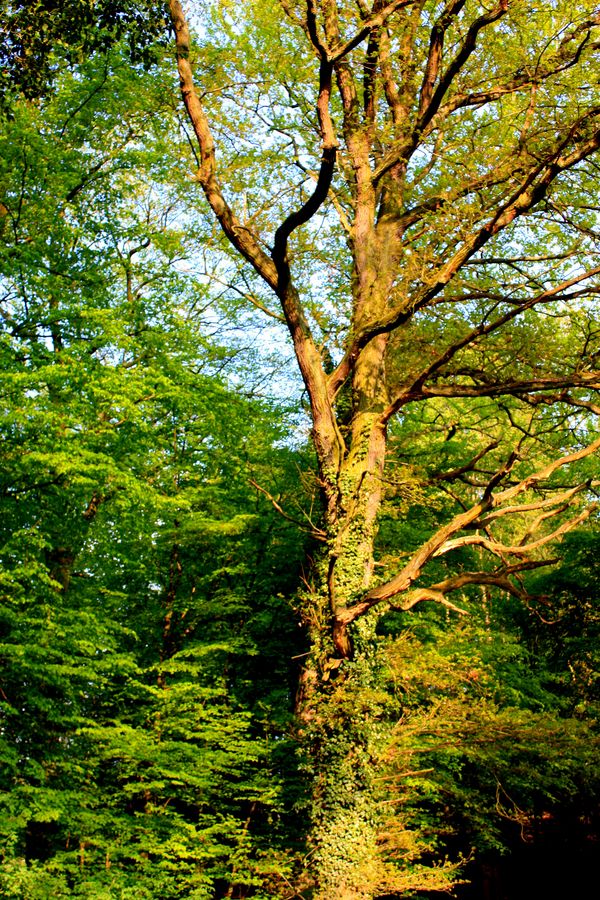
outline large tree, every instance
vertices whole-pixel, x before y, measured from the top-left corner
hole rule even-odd
[[[382,659],[376,626],[390,606],[407,610],[426,600],[457,608],[449,596],[490,585],[527,600],[523,574],[548,563],[546,548],[594,511],[587,462],[600,443],[593,439],[594,393],[599,388],[598,325],[591,303],[600,289],[596,189],[600,112],[596,68],[600,14],[595,3],[439,0],[318,0],[206,5],[195,44],[179,0],[170,0],[182,96],[191,126],[190,142],[197,166],[195,177],[224,236],[220,249],[231,256],[214,273],[288,330],[308,400],[323,503],[320,544],[301,603],[312,646],[299,693],[298,722],[314,779],[308,870],[316,898],[390,896],[428,884],[425,874],[410,875],[377,783],[392,713],[378,689]],[[404,498],[397,515],[407,517],[412,497],[429,497],[435,510],[405,542],[382,555],[375,540],[385,491]],[[422,472],[427,446],[436,450],[442,466]]]

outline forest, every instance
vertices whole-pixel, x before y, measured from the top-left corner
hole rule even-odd
[[[584,879],[595,882],[600,841],[600,504],[600,195],[600,5],[586,0],[168,0],[0,0],[0,896],[17,900],[442,900],[565,900]]]

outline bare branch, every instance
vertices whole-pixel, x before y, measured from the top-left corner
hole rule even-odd
[[[600,274],[600,265],[592,269],[564,281],[560,284],[516,305],[506,313],[487,324],[483,323],[469,332],[460,340],[452,344],[429,365],[418,374],[410,386],[406,386],[384,413],[384,421],[388,421],[391,416],[401,408],[409,397],[413,399],[422,390],[424,397],[428,390],[424,386],[428,380],[454,357],[461,350],[472,344],[478,339],[486,336],[500,329],[528,310],[538,305],[554,301],[567,289]],[[463,391],[465,386],[460,385],[457,396],[465,396]],[[587,288],[582,294],[586,294],[600,288],[592,289]],[[517,393],[517,390],[511,390],[504,393]],[[476,395],[490,396],[485,393]],[[496,384],[494,390],[500,386]],[[435,392],[437,388],[430,389]]]
[[[469,535],[450,541],[443,545],[435,555],[443,555],[451,550],[466,546],[479,546],[498,556],[509,556],[525,557],[534,550],[549,543],[553,542],[586,520],[600,507],[595,503],[589,506],[578,515],[563,523],[552,532],[537,540],[524,544],[520,543],[516,545],[506,545],[481,535]],[[567,507],[559,507],[553,514],[558,514]]]
[[[428,588],[419,588],[407,593],[401,605],[390,604],[390,608],[405,611],[409,610],[421,602],[430,600],[440,603],[446,607],[461,614],[468,614],[466,610],[456,606],[446,599],[446,595],[470,585],[481,585],[494,586],[523,600],[531,599],[527,593],[519,586],[515,585],[509,576],[525,571],[551,566],[557,563],[557,559],[521,562],[510,566],[505,566],[491,572],[465,572],[433,585]]]
[[[285,519],[303,530],[309,532],[311,536],[320,541],[326,541],[326,534],[320,529],[316,528],[307,516],[310,527],[310,529],[307,528],[305,523],[289,515],[281,506],[277,498],[273,497],[270,493],[253,479],[249,479],[249,484],[266,497],[270,502],[275,510]]]
[[[397,575],[389,581],[370,590],[358,603],[337,613],[338,621],[347,625],[363,615],[374,606],[393,597],[406,592],[421,574],[426,564],[433,559],[463,546],[479,546],[500,557],[513,556],[525,558],[533,551],[556,540],[588,518],[598,508],[598,504],[592,504],[577,515],[560,524],[554,531],[528,543],[515,545],[506,545],[490,537],[478,534],[454,537],[463,530],[484,527],[489,518],[482,515],[547,479],[559,469],[588,456],[600,449],[600,438],[590,445],[554,460],[545,466],[505,490],[494,493],[496,488],[512,470],[519,458],[518,452],[513,452],[507,460],[490,479],[479,500],[469,509],[457,515],[448,523],[439,528],[435,533],[411,558]],[[558,515],[564,508],[565,492],[560,492],[555,498],[556,509],[553,514]]]
[[[418,589],[407,594],[404,602],[400,605],[394,604],[390,604],[390,609],[398,611],[408,611],[420,603],[426,601],[433,601],[461,615],[468,615],[468,611],[454,604],[446,598],[444,593],[434,587]]]
[[[393,0],[377,12],[372,15],[366,20],[361,28],[352,38],[341,45],[335,46],[329,56],[329,61],[333,63],[338,62],[354,49],[376,28],[382,26],[391,15],[398,10],[410,5],[415,0]]]

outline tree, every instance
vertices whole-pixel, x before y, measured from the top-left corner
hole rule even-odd
[[[214,896],[215,892],[251,891],[287,865],[278,859],[283,783],[293,770],[285,728],[290,715],[292,664],[282,657],[278,641],[294,646],[300,636],[287,599],[303,551],[296,527],[282,520],[248,480],[255,477],[268,494],[274,477],[294,495],[301,457],[289,449],[274,456],[273,445],[282,438],[280,407],[230,389],[216,372],[228,368],[230,351],[207,338],[206,291],[180,272],[189,251],[187,234],[176,225],[184,211],[182,184],[174,175],[169,136],[177,126],[159,69],[140,86],[126,53],[115,47],[58,77],[53,93],[43,101],[15,103],[0,140],[4,228],[0,237],[1,315],[0,440],[4,459],[0,481],[0,746],[1,812],[0,894],[12,898]],[[261,704],[249,692],[259,650],[269,669],[260,675]]]
[[[208,7],[199,39],[193,44],[180,2],[170,0],[182,96],[195,138],[196,178],[232,253],[230,283],[270,316],[285,320],[308,399],[323,505],[322,548],[302,600],[313,649],[304,672],[298,717],[314,783],[309,867],[315,898],[371,898],[444,882],[443,871],[415,872],[385,853],[386,814],[374,789],[394,711],[377,689],[382,652],[376,628],[390,605],[405,611],[427,600],[457,611],[449,596],[481,584],[524,598],[523,573],[550,564],[543,551],[594,513],[587,462],[600,445],[593,437],[599,328],[590,303],[600,289],[594,255],[598,246],[595,154],[600,146],[598,90],[593,77],[600,13],[593,2],[533,5],[515,0],[483,5],[469,0],[375,0],[373,5],[330,0]],[[385,489],[392,482],[410,507],[411,491],[421,490],[437,508],[420,530],[386,559],[380,557],[375,537]],[[417,448],[441,446],[452,465],[424,475],[421,460],[389,459],[398,428]]]

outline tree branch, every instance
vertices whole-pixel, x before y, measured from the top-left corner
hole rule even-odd
[[[469,509],[457,515],[448,523],[438,529],[435,533],[411,558],[395,577],[367,592],[359,602],[337,613],[338,622],[347,625],[363,615],[373,607],[398,595],[405,593],[420,576],[426,564],[433,559],[460,547],[469,546],[480,546],[497,556],[503,557],[510,555],[524,558],[533,551],[557,539],[584,521],[599,508],[597,503],[592,504],[576,516],[562,523],[552,532],[528,543],[515,545],[506,545],[490,537],[478,534],[453,537],[464,530],[485,527],[490,521],[489,516],[482,518],[482,514],[494,509],[547,479],[559,469],[587,457],[600,449],[600,437],[591,444],[555,460],[505,490],[494,493],[496,488],[512,470],[520,457],[515,451],[490,479],[479,500]],[[566,508],[563,504],[566,492],[562,491],[554,499],[555,506],[554,515],[558,514]],[[534,509],[530,504],[525,504],[516,511]],[[583,489],[589,481],[573,490],[573,494]],[[529,560],[514,565],[529,565]],[[439,590],[438,584],[430,590]]]
[[[600,13],[584,23],[572,34],[567,36],[561,43],[559,50],[545,68],[539,67],[532,73],[528,67],[517,73],[513,79],[503,84],[485,91],[466,93],[458,93],[437,110],[435,114],[427,120],[427,124],[417,127],[410,137],[402,139],[381,161],[373,174],[375,183],[388,171],[402,159],[408,159],[423,140],[450,115],[458,109],[474,106],[480,107],[522,90],[532,88],[544,81],[569,69],[578,63],[585,47],[590,43],[591,29],[600,24]],[[584,36],[574,51],[566,51],[572,40],[583,32]]]
[[[567,289],[600,273],[600,265],[592,269],[564,281],[558,285],[516,305],[502,316],[487,324],[482,324],[473,329],[458,341],[451,345],[428,366],[419,373],[408,388],[405,388],[385,411],[383,420],[386,421],[404,405],[405,397],[414,398],[424,387],[428,380],[454,357],[461,350],[474,343],[478,338],[485,337],[503,327],[528,310],[541,304],[555,301]],[[587,294],[591,289],[586,289],[582,294]]]
[[[300,528],[303,531],[307,532],[306,524],[299,520],[289,515],[281,506],[278,500],[269,493],[266,489],[261,486],[253,479],[249,479],[249,484],[266,497],[272,505],[275,510],[286,520]],[[320,529],[316,528],[307,516],[310,527],[308,532],[311,536],[320,541],[326,541],[326,534]]]
[[[502,567],[492,572],[465,572],[433,585],[428,588],[419,588],[409,592],[401,605],[390,604],[390,608],[402,611],[408,611],[421,602],[429,600],[440,603],[450,609],[461,614],[468,614],[466,610],[456,606],[446,599],[446,595],[469,585],[481,585],[494,586],[521,599],[531,599],[526,591],[516,585],[510,580],[510,576],[525,571],[554,565],[558,562],[557,558],[548,560],[520,562],[516,564]]]
[[[473,457],[470,461],[463,465],[447,472],[434,475],[426,484],[433,484],[442,481],[452,481],[464,474],[473,470],[478,462],[487,454],[499,446],[499,441],[494,440]]]
[[[179,0],[168,0],[175,35],[176,55],[182,97],[199,146],[201,163],[196,176],[217,219],[227,237],[233,245],[255,269],[273,290],[277,290],[278,274],[274,263],[262,249],[255,235],[247,228],[242,226],[225,199],[216,174],[216,163],[214,141],[206,116],[194,84],[190,60],[190,38],[189,29]]]
[[[394,310],[365,325],[355,337],[343,358],[329,378],[329,390],[333,395],[344,382],[363,349],[378,335],[391,332],[411,319],[416,312],[424,308],[454,277],[466,262],[495,236],[506,228],[517,218],[527,213],[542,200],[557,177],[598,150],[600,146],[600,128],[588,138],[578,137],[584,127],[595,121],[600,116],[600,109],[594,109],[573,124],[568,135],[561,140],[543,160],[530,169],[508,199],[501,204],[489,220],[465,240],[448,262],[429,277],[418,295]],[[574,139],[577,146],[565,153],[568,145]]]
[[[315,189],[312,194],[299,210],[290,214],[278,228],[275,235],[272,257],[278,272],[278,294],[282,297],[289,283],[290,273],[287,257],[287,244],[290,236],[294,230],[311,219],[327,198],[331,184],[335,166],[338,143],[329,110],[333,64],[322,58],[320,66],[319,78],[320,82],[317,106],[323,146],[323,155]]]
[[[404,395],[402,404],[434,397],[443,397],[455,399],[469,397],[494,397],[510,395],[515,396],[528,393],[576,387],[584,387],[596,390],[600,389],[600,372],[575,372],[570,375],[559,377],[550,377],[519,381],[518,380],[482,385],[446,385],[423,387],[412,395]],[[382,422],[386,422],[396,409],[390,412],[391,406],[382,414]]]
[[[432,28],[430,41],[429,52],[420,93],[418,116],[418,121],[422,118],[425,111],[430,105],[434,87],[438,77],[446,31],[454,19],[465,5],[466,0],[449,0],[444,10]]]
[[[292,339],[299,367],[310,398],[316,447],[322,467],[333,474],[337,471],[343,445],[328,392],[320,354],[316,346],[296,290],[291,283],[287,254],[287,241],[293,230],[313,216],[327,196],[333,172],[337,144],[328,108],[331,85],[332,64],[321,57],[318,112],[323,141],[323,159],[315,191],[301,209],[287,217],[276,233],[272,259],[263,251],[257,238],[249,228],[241,225],[226,201],[217,178],[214,141],[204,110],[194,84],[190,60],[190,38],[189,29],[179,0],[168,0],[175,34],[176,52],[182,97],[200,149],[201,164],[196,176],[223,231],[231,243],[254,268],[279,297]]]
[[[341,60],[360,44],[374,29],[382,26],[393,13],[403,8],[412,4],[415,0],[394,0],[378,11],[373,13],[364,23],[360,30],[350,39],[342,44],[334,47],[329,56],[329,62],[335,63]]]
[[[487,538],[482,535],[468,535],[448,542],[434,555],[439,556],[458,548],[468,546],[479,546],[498,556],[503,557],[507,555],[520,557],[524,557],[533,551],[557,539],[583,522],[599,508],[598,503],[593,503],[578,515],[563,523],[552,532],[537,540],[525,544],[509,545]],[[563,506],[552,512],[556,515],[568,508]]]

